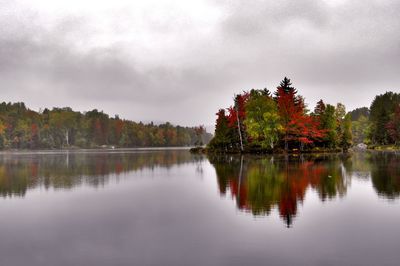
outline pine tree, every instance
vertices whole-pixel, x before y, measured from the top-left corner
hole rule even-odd
[[[376,96],[371,105],[370,110],[370,116],[371,128],[370,137],[372,142],[376,144],[386,144],[393,143],[391,139],[386,128],[386,126],[389,122],[391,118],[392,114],[394,114],[396,106],[400,103],[400,94],[391,92],[387,92],[384,94]]]
[[[318,116],[320,116],[324,114],[326,108],[325,104],[322,99],[319,101],[318,101],[316,106],[314,110],[314,114]]]

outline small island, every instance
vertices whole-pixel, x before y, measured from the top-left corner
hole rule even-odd
[[[205,149],[199,148],[193,150],[193,152],[230,153],[296,153],[331,152],[346,152],[353,148],[361,148],[368,147],[372,149],[396,149],[400,143],[400,94],[390,92],[376,96],[370,108],[362,107],[347,113],[345,107],[341,102],[335,105],[327,104],[321,99],[312,111],[309,110],[304,97],[299,94],[297,89],[293,87],[290,79],[285,77],[274,92],[264,89],[253,89],[234,96],[234,104],[226,109],[221,109],[216,113],[217,117],[214,137]]]

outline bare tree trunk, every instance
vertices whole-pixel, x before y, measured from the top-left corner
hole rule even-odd
[[[68,147],[69,145],[69,133],[67,129],[65,132],[66,143]]]
[[[237,120],[238,128],[240,143],[241,148],[241,152],[243,152],[244,148],[243,150],[243,142],[242,138],[241,129],[239,117],[239,113],[237,105],[236,107],[236,112]]]

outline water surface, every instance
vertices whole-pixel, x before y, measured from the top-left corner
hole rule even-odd
[[[212,156],[192,155],[186,150],[127,150],[99,152],[74,152],[0,153],[0,265],[212,265],[398,265],[400,258],[399,248],[400,244],[400,155],[393,153],[362,153],[352,155],[284,156]]]

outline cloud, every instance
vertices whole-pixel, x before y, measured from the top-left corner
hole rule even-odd
[[[219,108],[228,106],[234,93],[247,89],[267,87],[273,89],[284,76],[290,76],[311,106],[321,97],[332,103],[340,101],[346,104],[349,109],[369,104],[375,94],[390,90],[399,90],[400,26],[400,2],[392,0],[341,1],[335,0],[314,1],[310,0],[288,1],[199,0],[190,5],[184,1],[132,1],[100,1],[98,5],[93,5],[93,1],[73,1],[68,6],[65,2],[36,0],[28,3],[19,1],[0,1],[0,73],[2,81],[1,92],[5,101],[24,101],[33,108],[59,106],[69,106],[81,110],[96,108],[131,119],[150,121],[169,121],[186,125],[213,124],[214,114]]]

